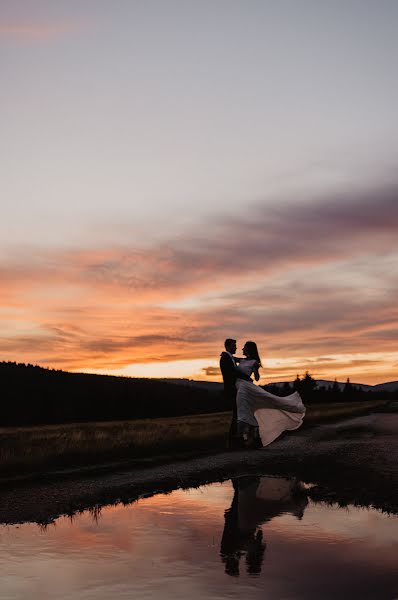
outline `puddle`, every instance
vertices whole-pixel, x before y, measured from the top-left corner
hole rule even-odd
[[[337,598],[391,600],[398,598],[398,518],[375,510],[350,506],[345,508],[314,502],[307,497],[311,487],[295,480],[270,477],[247,476],[231,481],[144,498],[128,506],[119,505],[86,512],[72,518],[62,517],[46,528],[31,524],[0,527],[0,600],[59,600],[160,599],[168,600],[241,598],[249,599],[333,599]]]

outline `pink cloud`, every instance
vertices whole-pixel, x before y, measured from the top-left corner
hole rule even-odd
[[[58,22],[44,22],[40,23],[36,22],[18,22],[0,23],[0,38],[16,40],[39,41],[45,41],[57,38],[66,34],[76,32],[82,29],[85,25],[84,23],[80,23],[69,21],[62,21]]]

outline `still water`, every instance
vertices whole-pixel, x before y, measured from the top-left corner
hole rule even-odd
[[[375,510],[355,507],[341,508],[311,501],[308,497],[308,487],[295,480],[250,476],[222,483],[145,498],[129,506],[118,505],[78,515],[71,519],[64,517],[44,529],[34,524],[0,527],[0,600],[59,600],[161,599],[167,600],[243,598],[268,600],[311,599],[355,599],[390,600],[398,598],[398,517],[387,515]]]

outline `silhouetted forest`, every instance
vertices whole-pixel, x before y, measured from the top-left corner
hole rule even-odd
[[[99,420],[117,420],[184,415],[223,411],[231,409],[223,397],[222,386],[217,390],[196,388],[192,386],[157,380],[66,372],[12,362],[0,362],[1,396],[0,425],[44,424]]]
[[[224,411],[233,409],[225,399],[222,390],[222,385],[201,385],[189,381],[176,383],[172,381],[111,376],[68,372],[12,362],[0,362],[1,394],[0,425],[26,425],[89,421],[118,420],[177,416]],[[348,381],[342,391],[336,381],[334,385],[320,388],[310,374],[306,373],[304,378],[297,378],[291,386],[288,382],[282,386],[264,385],[268,391],[284,396],[297,389],[303,397],[305,404],[360,401],[370,399],[398,399],[398,391],[391,392],[381,391],[373,392],[363,391]]]
[[[319,385],[307,371],[302,379],[298,375],[292,384],[286,383],[281,386],[269,385],[264,387],[269,391],[275,394],[285,396],[290,394],[294,391],[298,391],[306,404],[363,401],[372,399],[389,400],[394,400],[398,399],[398,383],[395,391],[377,390],[370,390],[364,391],[361,387],[351,383],[349,377],[342,388],[336,380],[330,385]]]

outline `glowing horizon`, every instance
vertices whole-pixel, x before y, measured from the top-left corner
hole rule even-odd
[[[325,357],[320,361],[315,357],[284,359],[267,359],[263,361],[263,368],[260,372],[260,385],[275,382],[292,382],[298,374],[302,378],[307,370],[314,379],[345,382],[349,378],[352,383],[358,383],[368,385],[374,385],[391,381],[385,378],[394,368],[398,361],[398,352],[386,354],[379,353],[361,354],[337,355]],[[222,378],[218,360],[211,357],[206,358],[189,360],[141,363],[133,365],[128,365],[120,369],[87,369],[83,372],[95,374],[157,379],[185,379],[196,381],[221,382]],[[364,368],[370,362],[372,366],[372,372],[367,374]]]

